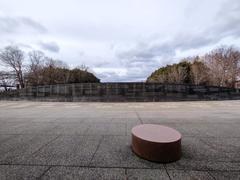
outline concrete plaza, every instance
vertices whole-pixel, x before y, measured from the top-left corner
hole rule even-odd
[[[240,179],[240,101],[183,102],[136,103],[77,103],[54,102],[0,101],[0,179],[78,179],[112,179],[149,179],[202,179],[206,180],[211,179]],[[182,159],[178,162],[167,164],[161,164],[147,161],[139,158],[131,151],[131,128],[142,123],[150,123],[166,125],[174,128],[182,133]]]

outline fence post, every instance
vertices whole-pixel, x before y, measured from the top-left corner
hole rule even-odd
[[[38,98],[38,85],[36,88],[36,95]]]

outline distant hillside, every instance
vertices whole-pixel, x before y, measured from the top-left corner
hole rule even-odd
[[[183,61],[177,64],[168,65],[160,68],[154,72],[147,78],[147,82],[169,83],[174,84],[208,84],[207,75],[206,77],[207,72],[207,68],[202,62],[195,60],[197,61],[191,62],[187,61]]]
[[[27,86],[45,85],[63,84],[76,83],[98,83],[101,81],[95,75],[91,73],[86,70],[81,70],[77,68],[71,70],[66,68],[62,68],[49,66],[50,67],[45,67],[41,69],[37,72],[37,76],[35,73],[30,72],[30,73],[26,75],[27,85]]]
[[[158,69],[154,72],[147,78],[147,82],[169,83],[174,84],[186,84],[205,85],[225,87],[229,87],[232,88],[236,86],[237,81],[240,76],[240,52],[237,50],[231,47],[230,48],[222,47],[211,52],[201,57],[198,56],[193,58],[188,58],[183,60],[179,63],[165,66]]]
[[[83,64],[72,69],[64,62],[60,60],[55,59],[46,56],[43,52],[35,50],[28,52],[28,54],[19,48],[18,46],[10,45],[0,50],[0,70],[1,68],[2,64],[7,71],[0,71],[0,87],[4,87],[1,90],[7,91],[12,88],[18,88],[22,89],[29,86],[48,85],[60,84],[79,83],[97,83],[101,81],[92,73],[88,72],[88,67]]]

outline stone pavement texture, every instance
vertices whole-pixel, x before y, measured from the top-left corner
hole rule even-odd
[[[90,179],[94,180],[105,179],[130,179],[148,179],[170,179],[174,180],[189,179],[217,179],[240,179],[240,101],[183,102],[136,103],[89,103],[35,102],[20,101],[16,102],[0,101],[0,180],[17,179]],[[162,124],[176,129],[182,133],[182,159],[177,162],[168,164],[161,164],[147,161],[139,158],[131,151],[131,128],[142,123]]]

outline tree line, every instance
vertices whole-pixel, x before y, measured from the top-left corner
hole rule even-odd
[[[176,84],[186,84],[205,85],[214,86],[227,87],[234,88],[236,82],[240,80],[240,52],[236,48],[230,47],[220,47],[202,56],[197,56],[193,57],[185,58],[179,63],[174,64],[165,66],[160,68],[154,72],[147,78],[147,82],[154,82]]]
[[[67,64],[62,61],[47,57],[43,52],[34,50],[28,53],[26,53],[16,46],[8,46],[0,50],[0,65],[7,69],[0,71],[0,84],[6,91],[8,86],[10,87],[16,84],[21,88],[28,86],[47,85],[70,83],[95,83],[101,81],[94,74],[90,73],[88,67],[83,65],[70,69]],[[230,47],[221,47],[210,52],[202,56],[189,57],[183,59],[178,63],[159,68],[148,77],[146,82],[154,82],[174,84],[187,84],[204,85],[230,87],[233,88],[236,82],[240,80],[240,53],[236,48]]]
[[[19,85],[19,88],[23,88],[27,86],[48,85],[67,83],[86,83],[101,82],[94,74],[90,73],[88,67],[84,65],[79,66],[74,68],[75,69],[70,69],[67,64],[62,61],[51,58],[46,56],[43,52],[34,50],[26,54],[26,53],[16,46],[8,46],[0,50],[0,65],[6,68],[6,70],[0,72],[0,85],[4,87],[6,91],[8,86],[12,86],[13,82],[11,81],[15,80],[15,84]]]

